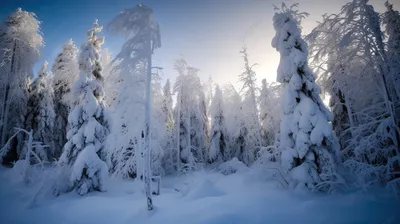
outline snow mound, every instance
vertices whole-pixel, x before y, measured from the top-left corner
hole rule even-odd
[[[22,178],[24,174],[26,168],[26,164],[25,160],[19,160],[15,162],[13,168],[12,167],[12,172],[14,175]]]
[[[217,169],[219,172],[225,175],[229,175],[237,172],[240,173],[242,173],[248,171],[249,169],[244,163],[240,161],[235,157],[232,160],[225,162],[219,165]]]
[[[195,188],[188,193],[187,198],[192,200],[205,198],[210,197],[217,197],[225,195],[225,193],[216,187],[214,183],[207,179],[202,181],[195,187]]]

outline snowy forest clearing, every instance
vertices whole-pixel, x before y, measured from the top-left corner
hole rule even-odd
[[[298,10],[299,4],[275,6],[272,20],[274,35],[270,44],[280,55],[275,84],[263,79],[260,86],[246,47],[239,52],[244,64],[238,76],[242,88],[238,89],[231,83],[223,86],[212,81],[203,82],[199,75],[201,70],[188,63],[182,54],[173,62],[175,81],[163,76],[163,67],[153,57],[161,46],[161,30],[151,7],[141,4],[119,12],[105,27],[96,19],[86,33],[86,39],[78,50],[71,38],[67,41],[49,69],[46,61],[35,78],[33,68],[45,43],[36,14],[17,8],[0,25],[0,86],[0,163],[13,169],[0,168],[0,223],[254,223],[400,223],[400,66],[400,14],[389,1],[385,3],[386,11],[379,13],[365,0],[353,0],[343,5],[339,14],[323,15],[323,21],[306,36],[302,32],[302,22],[309,14]],[[127,38],[120,52],[113,57],[103,46],[107,32]],[[322,97],[329,97],[329,105],[325,104]]]
[[[33,206],[32,199],[40,185],[26,187],[21,179],[15,178],[15,169],[0,168],[0,173],[2,180],[8,180],[0,182],[0,200],[1,206],[0,223],[58,223],[63,224],[72,223],[76,224],[83,223],[325,223],[386,223],[400,223],[400,202],[380,193],[373,194],[349,193],[342,195],[318,195],[307,192],[292,192],[277,188],[277,183],[272,181],[267,182],[259,174],[259,170],[253,169],[225,176],[217,172],[208,171],[198,172],[185,176],[163,178],[161,184],[161,195],[153,197],[155,207],[154,211],[147,212],[142,182],[137,179],[123,181],[110,179],[107,183],[108,192],[93,192],[84,197],[80,196],[74,191],[57,197],[41,197]]]

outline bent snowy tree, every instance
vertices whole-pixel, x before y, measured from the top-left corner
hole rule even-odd
[[[73,89],[73,94],[75,105],[68,118],[70,129],[67,134],[68,141],[64,147],[64,151],[60,159],[61,164],[61,168],[66,168],[70,174],[70,189],[76,189],[81,196],[93,190],[104,191],[104,181],[108,175],[108,169],[105,161],[105,154],[103,151],[103,144],[109,132],[108,125],[108,118],[103,100],[102,79],[100,59],[99,52],[104,40],[102,37],[98,37],[97,33],[101,31],[102,27],[98,25],[97,19],[87,34],[88,41],[82,45],[79,60],[80,77]]]
[[[283,3],[281,9],[276,8],[277,11],[273,17],[274,27],[276,34],[272,41],[272,46],[279,52],[281,57],[278,69],[277,81],[284,84],[284,88],[282,97],[283,103],[283,116],[281,124],[280,142],[282,150],[282,165],[288,172],[292,187],[304,187],[314,190],[330,191],[333,183],[338,182],[338,176],[336,172],[335,158],[334,154],[338,151],[338,143],[336,138],[329,123],[332,117],[330,113],[323,103],[320,97],[320,88],[315,82],[315,75],[308,66],[307,61],[308,54],[307,49],[307,45],[301,37],[300,21],[308,14],[300,13],[294,9],[295,5],[289,8]]]

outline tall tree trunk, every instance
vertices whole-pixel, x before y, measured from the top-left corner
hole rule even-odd
[[[147,59],[147,69],[146,92],[146,109],[145,120],[145,139],[146,143],[145,144],[145,168],[144,173],[145,187],[145,191],[147,199],[147,207],[149,211],[153,210],[153,206],[151,192],[151,174],[152,176],[151,167],[151,132],[150,134],[151,128],[151,84],[152,76],[151,71],[152,67],[151,54],[152,54],[151,45],[150,31],[148,31],[148,35],[147,54],[148,54]]]
[[[180,88],[178,96],[179,103],[178,101],[178,108],[177,115],[178,117],[177,126],[176,130],[177,128],[177,171],[180,171],[181,166],[181,162],[180,153],[181,155],[180,149],[180,135],[181,117],[181,106],[182,102],[181,91],[182,88],[181,87],[182,85],[180,84]]]
[[[191,140],[191,112],[190,108],[187,108],[188,115],[187,116],[187,123],[188,127],[187,142],[188,143],[187,147],[189,151],[188,150],[187,161],[188,167],[190,167],[191,159],[192,152],[191,154],[192,149]],[[191,100],[188,102],[192,102]]]
[[[7,80],[5,93],[4,100],[5,98],[4,105],[5,103],[3,114],[3,119],[2,117],[3,122],[1,139],[0,146],[3,147],[7,139],[8,133],[8,115],[10,107],[9,98],[9,93],[10,89],[9,80]],[[15,39],[14,43],[12,56],[10,68],[10,72],[8,75],[9,78],[13,73],[15,61],[16,44],[16,40]]]

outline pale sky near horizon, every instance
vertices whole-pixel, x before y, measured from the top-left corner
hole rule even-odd
[[[239,88],[238,75],[242,72],[243,60],[239,52],[244,44],[248,49],[250,63],[259,63],[255,68],[259,84],[264,77],[270,82],[276,81],[276,71],[279,61],[279,55],[271,46],[271,41],[275,33],[273,29],[272,18],[274,13],[273,5],[280,5],[282,0],[174,0],[165,1],[157,0],[144,0],[143,2],[154,9],[155,18],[160,25],[162,40],[162,47],[155,52],[153,64],[164,68],[163,79],[170,78],[173,82],[177,74],[173,68],[174,61],[183,54],[189,65],[200,69],[199,75],[202,81],[207,81],[209,76],[217,83],[221,85],[230,83]],[[68,38],[72,37],[78,47],[84,42],[86,30],[91,27],[94,18],[98,18],[100,24],[105,26],[120,11],[126,8],[134,7],[140,1],[124,0],[72,0],[68,1],[54,0],[0,0],[2,7],[0,11],[0,19],[3,19],[19,6],[25,10],[35,12],[42,23],[42,30],[46,44],[45,48],[41,52],[41,57],[36,67],[37,69],[44,60],[49,60],[50,65]],[[300,11],[307,12],[311,15],[302,21],[303,34],[308,34],[321,18],[323,14],[337,13],[348,0],[287,0],[283,1],[288,5],[298,2]],[[104,31],[102,35],[106,37],[106,43],[103,48],[108,48],[114,56],[119,51],[124,39]],[[376,10],[382,13],[385,9],[384,4],[385,0],[369,0]],[[396,10],[400,9],[400,0],[391,0]]]

